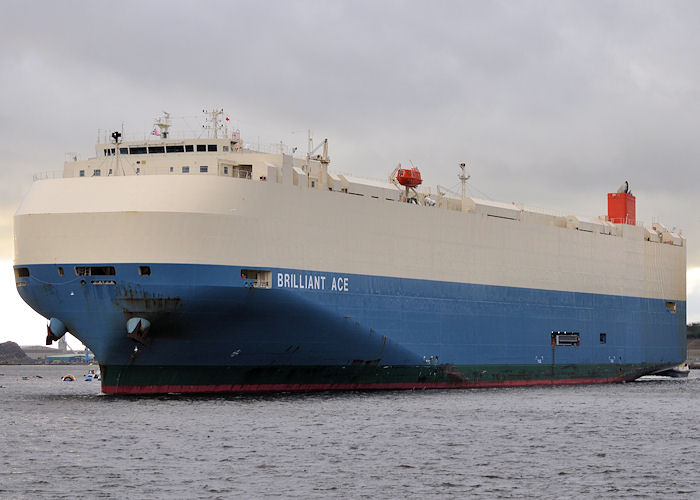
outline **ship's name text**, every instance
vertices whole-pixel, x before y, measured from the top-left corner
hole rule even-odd
[[[277,288],[283,288],[306,289],[315,290],[327,290],[327,277],[322,275],[314,275],[298,273],[277,273]],[[331,276],[329,281],[330,283],[329,289],[332,291],[347,292],[349,289],[349,278],[342,276]]]

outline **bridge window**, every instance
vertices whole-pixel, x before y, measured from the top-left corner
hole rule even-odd
[[[193,145],[189,144],[191,145],[185,145],[185,151],[188,152],[193,152],[194,148]]]
[[[165,147],[163,146],[152,146],[148,147],[148,152],[151,153],[164,153],[165,151]]]
[[[130,150],[130,154],[146,154],[147,150],[147,148],[145,147],[131,147]]]
[[[197,151],[200,152],[205,152],[206,150],[206,145],[202,144],[198,144],[197,147]]]
[[[129,154],[129,148],[125,147],[119,149],[121,155],[122,154]]]
[[[216,152],[217,150],[217,145],[215,144],[212,144],[208,145],[208,151],[211,152]]]
[[[166,146],[166,152],[169,153],[175,153],[184,152],[184,146],[182,145],[169,145],[171,146]]]

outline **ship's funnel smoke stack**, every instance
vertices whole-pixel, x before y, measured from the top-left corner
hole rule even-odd
[[[625,181],[618,189],[616,193],[608,193],[608,221],[618,224],[625,224],[636,225],[636,199],[630,190],[628,181]]]

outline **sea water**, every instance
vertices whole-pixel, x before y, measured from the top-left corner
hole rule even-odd
[[[700,376],[696,370],[686,379],[648,377],[632,383],[608,385],[462,390],[206,396],[113,397],[100,394],[99,382],[85,380],[89,366],[0,366],[0,498],[330,498],[603,497],[700,498]],[[76,376],[74,383],[60,380],[68,372]]]

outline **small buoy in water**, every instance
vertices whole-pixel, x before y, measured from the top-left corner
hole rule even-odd
[[[73,375],[69,374],[62,377],[62,381],[75,381],[75,377]]]

